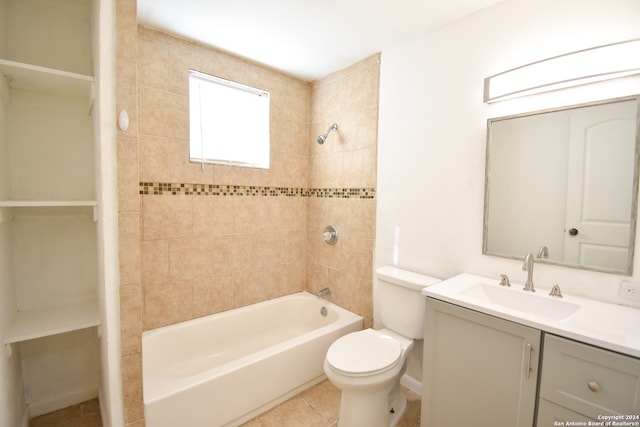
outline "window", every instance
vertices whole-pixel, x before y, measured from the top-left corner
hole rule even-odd
[[[269,169],[269,96],[268,92],[191,70],[189,78],[190,130],[190,161],[203,164],[207,163],[262,168]]]

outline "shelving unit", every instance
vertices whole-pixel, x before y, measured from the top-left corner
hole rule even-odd
[[[92,200],[82,201],[50,201],[48,200],[38,201],[5,200],[0,202],[0,207],[97,207],[97,201]]]
[[[92,99],[92,90],[94,78],[90,76],[49,68],[31,64],[22,63],[4,59],[0,59],[0,73],[5,74],[9,87],[16,89],[20,89],[33,90],[45,93],[81,98]]]
[[[57,306],[19,311],[8,334],[4,337],[3,342],[5,345],[19,342],[96,326],[100,325],[100,318],[97,300],[76,303]]]
[[[4,328],[1,339],[8,356],[20,358],[23,369],[18,375],[25,388],[25,403],[32,417],[68,406],[81,396],[89,399],[98,387],[96,370],[99,341],[85,329],[100,327],[101,319],[98,298],[98,230],[95,153],[99,148],[94,140],[96,119],[92,117],[96,82],[93,73],[95,40],[94,24],[99,0],[0,0],[0,39],[0,84],[1,122],[6,123],[6,132],[0,133],[0,152],[4,156],[0,169],[0,225],[6,229],[3,245],[10,248],[2,262],[11,266],[11,274],[0,279],[13,301],[0,303],[0,310],[14,313],[13,318]],[[55,366],[44,366],[42,360],[58,360]],[[72,348],[73,357],[67,357],[67,350]],[[71,377],[79,379],[74,383],[65,380]]]

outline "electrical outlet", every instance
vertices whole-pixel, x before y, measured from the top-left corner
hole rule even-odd
[[[640,300],[640,283],[634,282],[622,281],[620,285],[619,294],[622,297],[628,299],[635,299]]]

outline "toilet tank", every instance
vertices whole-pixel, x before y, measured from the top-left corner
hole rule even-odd
[[[421,292],[423,288],[439,282],[439,279],[418,273],[389,266],[382,266],[375,271],[378,281],[378,297],[381,320],[384,327],[412,339],[422,339],[424,335],[424,316],[425,310],[424,297]]]

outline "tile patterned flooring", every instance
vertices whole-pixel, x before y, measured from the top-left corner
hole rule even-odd
[[[327,380],[326,380],[292,398],[271,410],[242,425],[241,427],[322,427],[337,426],[340,401],[340,391]],[[407,410],[396,427],[420,427],[420,420],[421,402],[420,397],[402,386],[402,391],[408,399]]]
[[[42,415],[31,419],[29,425],[31,427],[102,427],[102,424],[98,399],[93,399],[73,406]]]
[[[269,411],[260,415],[240,427],[324,427],[337,426],[340,400],[340,391],[327,380],[324,381],[313,387],[304,391]],[[95,399],[31,419],[29,427],[102,427],[99,409],[98,399]],[[420,410],[421,402],[419,396],[402,387],[402,391],[407,398],[408,402],[406,411],[397,427],[420,427]]]

